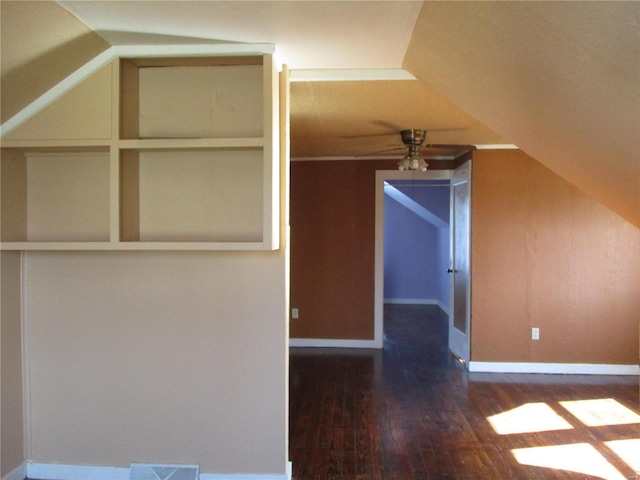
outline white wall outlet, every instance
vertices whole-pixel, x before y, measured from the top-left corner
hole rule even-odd
[[[531,331],[531,339],[534,340],[539,340],[540,338],[540,333],[539,328],[535,327],[533,327]]]
[[[298,308],[292,308],[292,312],[291,313],[292,319],[298,319],[299,317],[299,315]]]

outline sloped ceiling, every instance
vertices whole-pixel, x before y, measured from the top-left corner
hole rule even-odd
[[[421,80],[449,98],[462,109],[496,131],[530,155],[637,226],[640,222],[640,2],[424,2],[403,66]]]
[[[53,30],[60,32],[61,5],[82,21],[80,30],[74,23],[69,39],[56,43],[55,51],[68,56],[54,68],[71,72],[70,63],[87,62],[86,55],[96,55],[106,44],[141,43],[249,42],[276,43],[281,60],[290,66],[294,80],[300,73],[319,72],[327,79],[335,69],[351,69],[352,78],[369,79],[371,70],[396,71],[403,68],[419,80],[413,81],[298,82],[292,84],[291,120],[292,136],[291,154],[295,157],[351,157],[384,150],[399,143],[398,128],[427,128],[427,143],[514,144],[634,224],[640,227],[640,50],[639,26],[640,2],[429,2],[403,1],[376,2],[182,1],[91,1],[29,2],[2,0],[2,47],[3,123],[7,117],[3,100],[14,95],[36,99],[38,90],[6,80],[11,72],[23,71],[26,78],[49,69],[53,57],[44,52],[34,55],[22,46],[32,41],[45,46]],[[21,29],[25,40],[6,42],[5,28]],[[12,9],[22,13],[4,21],[8,3],[28,5]],[[31,19],[35,14],[44,20],[36,24]]]
[[[396,150],[403,145],[399,133],[400,129],[419,128],[428,130],[427,142],[443,144],[505,144],[504,140],[489,128],[463,111],[450,101],[421,81],[401,81],[297,82],[291,84],[291,134],[292,138],[291,155],[295,158],[324,157],[366,157],[383,155],[390,156],[406,154],[406,149]],[[423,149],[423,155],[434,157],[454,156],[460,152]]]

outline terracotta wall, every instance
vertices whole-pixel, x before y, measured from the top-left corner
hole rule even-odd
[[[638,327],[640,320],[640,231],[520,151],[480,151],[475,154],[473,170],[472,225],[472,359],[476,361],[499,361],[638,364]],[[532,327],[540,327],[540,340],[536,342],[530,340]]]
[[[374,332],[373,328],[375,193],[375,171],[396,169],[396,161],[302,161],[291,163],[291,308],[299,308],[299,319],[290,319],[291,338],[360,339],[373,340]]]
[[[617,364],[635,364],[638,360],[638,327],[640,319],[640,233],[636,228],[520,151],[477,151],[473,165],[472,259],[472,359],[476,361],[555,362]],[[291,166],[291,306],[299,309],[300,319],[291,319],[291,337],[296,338],[373,339],[374,197],[375,169],[395,169],[394,162],[340,161],[336,162],[293,162]],[[541,339],[535,343],[530,340],[532,326],[540,328]]]

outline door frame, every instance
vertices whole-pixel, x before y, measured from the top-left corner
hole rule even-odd
[[[384,183],[388,180],[451,180],[456,170],[427,170],[426,172],[390,170],[377,170],[376,174],[375,193],[375,223],[374,276],[374,337],[373,344],[374,348],[383,348],[384,306],[384,202],[385,198],[384,189]]]

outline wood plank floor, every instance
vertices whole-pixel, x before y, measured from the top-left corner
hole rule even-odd
[[[443,479],[496,480],[589,479],[602,478],[615,480],[640,479],[640,415],[637,377],[500,374],[469,374],[447,353],[447,317],[435,306],[386,305],[385,310],[385,342],[383,350],[314,349],[292,348],[290,360],[290,452],[294,480],[358,480]]]

